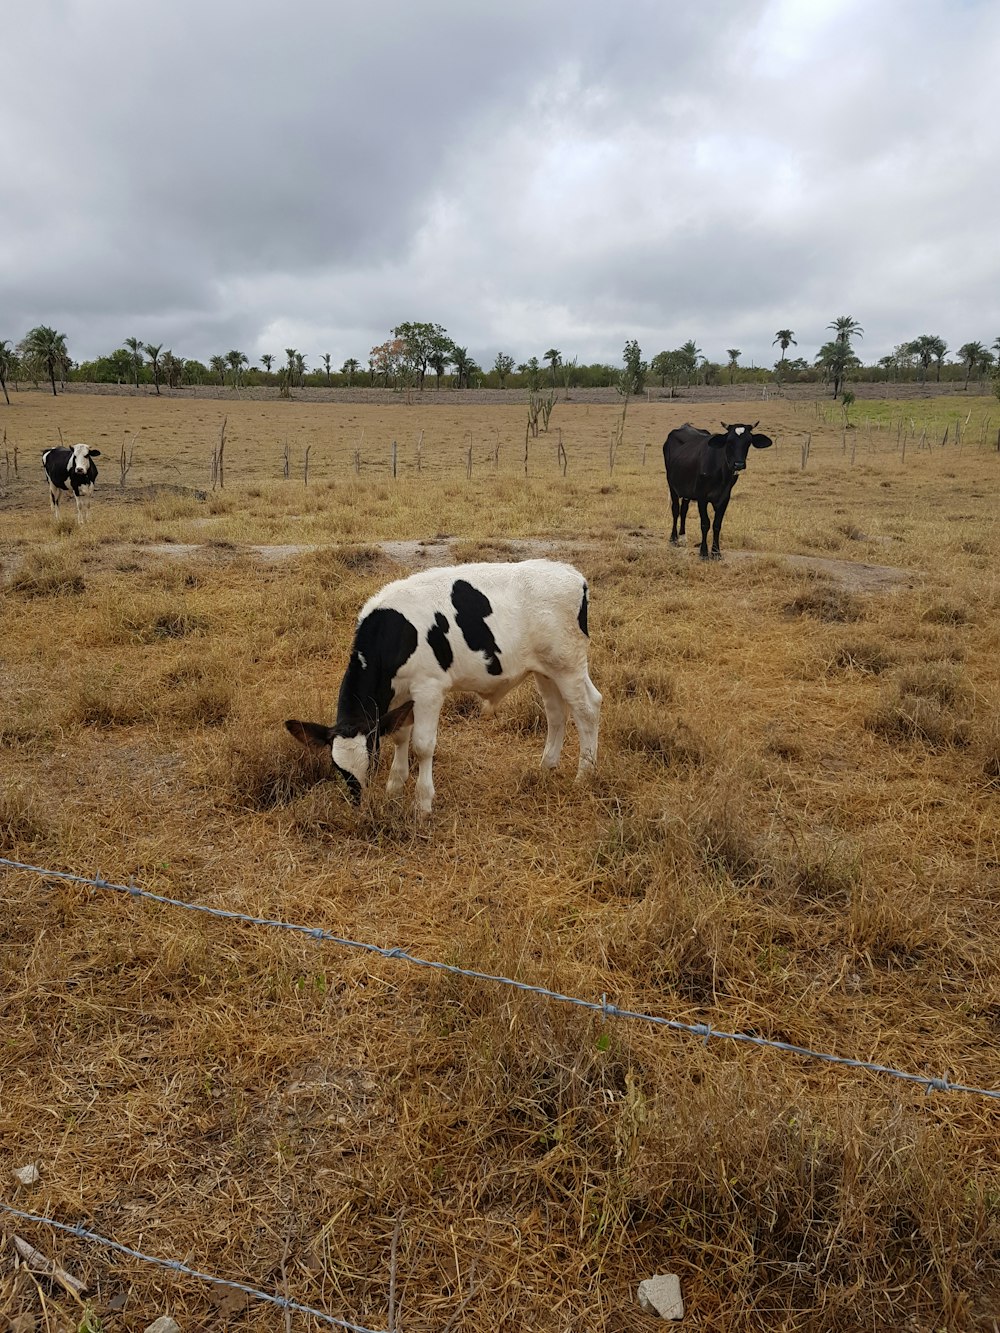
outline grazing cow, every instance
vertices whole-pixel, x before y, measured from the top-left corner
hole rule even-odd
[[[581,742],[577,778],[596,763],[601,696],[588,674],[588,589],[585,577],[569,565],[537,559],[513,563],[478,563],[430,569],[389,584],[369,600],[360,612],[347,669],[340,689],[336,722],[331,726],[294,720],[284,723],[291,734],[307,747],[330,748],[334,766],[345,780],[352,800],[359,803],[382,735],[390,734],[395,750],[386,790],[396,794],[408,779],[410,738],[420,768],[415,791],[418,815],[430,814],[434,795],[432,764],[439,715],[446,693],[455,690],[477,692],[487,703],[487,712],[530,673],[543,699],[548,732],[540,764],[547,769],[558,764],[570,710]]]
[[[58,519],[60,498],[63,493],[72,493],[76,502],[78,524],[82,524],[88,515],[90,498],[98,473],[97,465],[91,460],[102,453],[99,449],[91,448],[81,442],[71,447],[58,446],[42,452],[42,464],[48,480],[52,513]]]
[[[687,511],[691,500],[697,501],[701,523],[700,558],[710,558],[707,542],[709,524],[708,505],[712,503],[714,511],[711,559],[721,559],[719,540],[723,518],[739,473],[745,469],[749,447],[766,448],[773,444],[768,436],[755,433],[757,423],[723,425],[723,433],[714,434],[687,424],[670,432],[663,446],[664,461],[671,498],[673,524],[670,541],[678,545],[678,520],[680,536],[684,536]]]

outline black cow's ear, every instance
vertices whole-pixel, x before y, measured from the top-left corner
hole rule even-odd
[[[396,731],[412,720],[413,710],[413,701],[408,701],[399,707],[390,711],[380,718],[378,732],[380,736]]]
[[[286,720],[285,725],[290,734],[303,745],[309,748],[323,749],[327,748],[332,744],[333,736],[333,728],[311,722],[305,722],[297,720]]]
[[[767,448],[772,446],[773,442],[771,438],[763,434],[754,434],[751,441],[754,448]]]
[[[101,452],[99,449],[89,448],[88,451],[89,456],[100,456]]]

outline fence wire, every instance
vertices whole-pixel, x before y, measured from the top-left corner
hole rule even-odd
[[[707,1045],[710,1040],[725,1040],[794,1055],[834,1065],[889,1077],[924,1087],[926,1093],[947,1091],[970,1094],[1000,1101],[1000,1090],[950,1082],[948,1077],[916,1074],[879,1063],[842,1056],[752,1034],[718,1029],[707,1023],[693,1023],[620,1007],[602,997],[599,1003],[501,975],[422,958],[398,946],[387,947],[339,936],[326,929],[192,903],[151,892],[132,884],[125,885],[49,869],[0,857],[0,865],[50,878],[55,878],[239,924],[264,927],[298,934],[318,942],[328,943],[443,973],[498,985],[546,998],[610,1018],[628,1019],[699,1037]]]
[[[237,1280],[219,1277],[193,1268],[183,1262],[146,1254],[78,1225],[65,1223],[13,1207],[0,1202],[0,1210],[8,1215],[70,1234],[140,1261],[206,1282],[244,1293],[250,1297],[292,1312],[304,1314],[350,1333],[385,1333],[329,1314],[323,1311],[288,1298],[264,1291]]]

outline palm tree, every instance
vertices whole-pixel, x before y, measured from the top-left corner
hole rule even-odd
[[[7,340],[0,340],[0,388],[3,392],[7,405],[11,405],[6,386],[6,382],[14,368],[15,354]]]
[[[926,383],[926,376],[931,360],[940,355],[944,354],[944,347],[943,340],[936,336],[923,334],[911,342],[905,345],[906,352],[917,357],[921,366],[921,383]]]
[[[684,343],[679,350],[681,361],[687,374],[687,384],[690,385],[692,375],[696,373],[698,365],[698,359],[701,355],[701,349],[697,347],[693,339]]]
[[[297,350],[293,348],[286,348],[285,352],[287,359],[287,367],[288,387],[290,388],[294,382],[294,377],[298,354]]]
[[[328,385],[332,384],[331,375],[331,355],[328,353],[322,355],[321,358],[326,376]]]
[[[124,346],[129,350],[134,376],[135,387],[138,389],[139,385],[139,371],[140,367],[143,363],[143,352],[144,348],[141,340],[137,338],[128,338],[124,340]]]
[[[734,381],[735,370],[738,368],[738,362],[741,355],[741,349],[731,348],[726,350],[729,358],[730,381],[731,385]]]
[[[848,345],[853,337],[863,337],[864,330],[857,321],[850,316],[842,316],[836,318],[827,328],[835,332],[835,341]]]
[[[225,358],[226,364],[232,373],[234,386],[238,388],[242,381],[244,369],[249,366],[249,358],[239,350],[233,349],[228,352]]]
[[[966,364],[965,390],[968,390],[969,381],[977,365],[984,362],[989,355],[988,351],[982,343],[976,341],[967,343],[958,349],[958,354]]]
[[[272,354],[264,354],[259,358],[262,365],[267,373],[271,372],[272,365],[274,359]]]
[[[158,345],[144,344],[143,349],[150,360],[153,370],[156,395],[160,394],[159,378],[160,358],[163,346],[162,344]]]
[[[555,384],[556,380],[556,369],[561,363],[561,352],[554,348],[550,348],[543,356],[543,360],[550,363],[550,368],[552,383]]]
[[[360,368],[360,363],[355,358],[349,358],[342,364],[341,373],[346,374],[349,388],[352,384],[354,375],[357,374]]]
[[[781,349],[781,354],[779,361],[783,363],[787,349],[791,345],[798,345],[793,335],[793,331],[789,329],[781,329],[776,332],[772,345],[779,344]]]
[[[436,340],[428,355],[428,365],[435,371],[437,382],[437,390],[441,389],[443,377],[448,366],[452,363],[454,347],[450,340]]]
[[[848,369],[853,369],[861,364],[847,341],[838,338],[823,345],[816,357],[817,364],[833,382],[833,398],[838,397],[843,380]]]
[[[183,361],[172,353],[169,349],[162,354],[161,364],[164,375],[169,388],[174,389],[180,387],[183,370]]]
[[[468,377],[473,363],[469,357],[467,348],[455,346],[452,350],[451,361],[454,365],[457,376],[457,389],[467,385]]]
[[[63,375],[68,365],[69,359],[66,344],[66,336],[47,326],[36,326],[26,335],[19,348],[22,355],[33,361],[48,374],[54,397],[57,393],[55,377],[57,370]]]
[[[219,376],[220,385],[224,386],[225,382],[226,362],[225,358],[220,355],[214,355],[210,361],[210,369]]]

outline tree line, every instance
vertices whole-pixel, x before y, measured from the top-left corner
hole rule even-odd
[[[365,363],[350,357],[334,370],[331,354],[321,354],[312,368],[298,348],[285,348],[283,356],[264,353],[256,365],[238,348],[202,361],[177,357],[171,349],[130,336],[111,354],[77,363],[69,355],[66,335],[49,326],[37,325],[16,344],[0,339],[0,389],[9,404],[8,385],[48,382],[53,393],[68,382],[114,383],[174,389],[199,385],[276,387],[286,398],[294,388],[363,386],[422,390],[431,382],[434,387],[519,389],[611,387],[626,385],[628,394],[643,393],[651,380],[662,389],[719,384],[824,382],[839,397],[847,380],[895,382],[918,379],[925,384],[933,369],[936,382],[963,379],[966,390],[972,378],[992,376],[999,389],[1000,337],[988,348],[980,341],[965,342],[951,355],[943,338],[925,333],[900,345],[873,365],[865,365],[852,344],[863,338],[864,328],[851,316],[838,316],[826,328],[833,336],[820,347],[811,364],[802,357],[786,355],[797,344],[794,329],[778,329],[772,343],[781,353],[771,367],[741,365],[742,350],[729,347],[726,361],[711,361],[692,338],[676,349],[661,351],[646,362],[635,339],[626,343],[621,366],[604,363],[582,364],[553,347],[520,363],[508,352],[498,352],[491,367],[481,366],[440,324],[408,321],[394,327],[386,341],[371,348]]]

